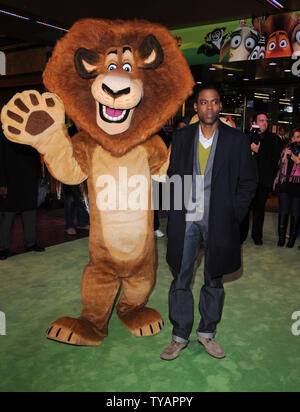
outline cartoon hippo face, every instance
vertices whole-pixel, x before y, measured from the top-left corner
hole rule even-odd
[[[284,31],[277,31],[270,35],[269,39],[268,40],[266,54],[265,58],[271,58],[290,57],[292,54],[292,49],[290,41],[286,32]]]

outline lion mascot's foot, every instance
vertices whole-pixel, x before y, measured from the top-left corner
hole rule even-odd
[[[86,319],[75,319],[64,317],[52,323],[46,333],[47,338],[54,341],[71,345],[80,346],[100,346],[105,336],[101,332],[98,328]]]
[[[118,312],[119,319],[130,331],[134,336],[139,337],[152,336],[160,333],[164,326],[164,322],[160,314],[156,310],[144,307],[136,309],[123,313]]]

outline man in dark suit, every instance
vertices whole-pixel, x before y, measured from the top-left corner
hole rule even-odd
[[[252,205],[253,209],[252,239],[257,246],[263,245],[263,229],[265,213],[265,208],[268,198],[270,192],[272,192],[273,184],[278,170],[278,166],[281,153],[284,146],[280,138],[276,135],[268,131],[269,125],[267,114],[262,113],[258,113],[255,118],[253,123],[259,127],[260,131],[260,142],[252,142],[251,146],[257,166],[258,180],[258,188]],[[248,228],[249,226],[249,216],[248,218]],[[246,239],[247,232],[244,237]]]
[[[172,360],[178,357],[180,353],[188,344],[194,321],[194,306],[193,297],[190,287],[193,276],[193,269],[201,247],[205,247],[205,266],[204,270],[205,284],[201,291],[199,309],[202,317],[197,333],[199,343],[205,347],[207,353],[216,358],[225,358],[225,352],[215,340],[216,328],[221,319],[224,299],[224,290],[222,280],[223,275],[232,273],[241,267],[241,256],[239,224],[245,216],[256,189],[256,179],[255,168],[248,139],[244,134],[221,123],[218,119],[222,106],[220,94],[214,86],[206,85],[196,89],[195,106],[200,122],[175,132],[172,141],[172,147],[168,177],[180,176],[183,187],[181,195],[183,207],[178,209],[178,195],[175,184],[170,185],[171,199],[168,226],[168,241],[167,260],[171,268],[174,279],[169,292],[169,314],[173,329],[172,343],[160,354],[163,360]],[[202,184],[202,191],[196,187]],[[189,180],[186,176],[193,176]]]
[[[0,134],[0,260],[5,260],[13,254],[10,250],[13,232],[13,226],[16,215],[20,213],[22,217],[24,232],[24,246],[26,251],[43,252],[44,248],[36,244],[37,220],[37,211],[38,184],[41,174],[41,166],[40,157],[37,151],[31,147],[10,142],[4,136],[1,129]]]

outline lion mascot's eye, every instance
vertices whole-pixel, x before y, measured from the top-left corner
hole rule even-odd
[[[131,65],[127,63],[128,64],[124,64],[123,66],[123,70],[128,71],[126,72],[131,72],[132,70],[132,69]]]
[[[117,65],[115,64],[110,64],[108,68],[109,71],[116,70],[117,69]]]

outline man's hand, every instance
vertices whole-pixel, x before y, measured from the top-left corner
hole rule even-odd
[[[252,152],[258,153],[260,148],[261,143],[260,142],[257,146],[254,142],[253,144],[252,142],[251,147]]]
[[[1,186],[0,189],[0,196],[4,198],[5,199],[7,198],[8,190],[8,188],[4,186]]]

